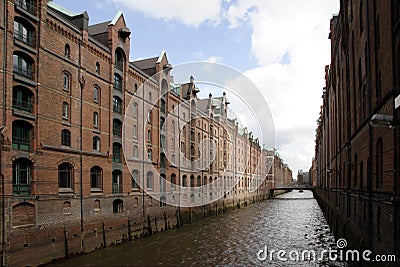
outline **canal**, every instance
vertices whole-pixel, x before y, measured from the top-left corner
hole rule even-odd
[[[311,192],[307,191],[302,192],[294,191],[279,196],[276,198],[235,210],[216,217],[203,220],[190,225],[185,225],[179,229],[168,230],[147,238],[138,239],[131,242],[97,251],[59,263],[56,266],[198,266],[246,266],[253,265],[276,266],[342,266],[338,263],[318,259],[318,252],[335,246],[334,239],[319,207]],[[312,250],[317,252],[317,259],[309,261],[301,261],[301,253],[305,250]],[[282,258],[287,260],[279,260],[277,254],[271,253],[272,250],[283,250],[288,253]],[[300,254],[299,261],[295,260],[297,254],[292,251],[296,251]]]

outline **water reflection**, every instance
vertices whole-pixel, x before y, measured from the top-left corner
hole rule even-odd
[[[228,265],[243,266],[254,265],[277,266],[341,266],[337,263],[323,261],[312,262],[280,261],[276,259],[260,261],[257,256],[257,252],[267,246],[269,250],[301,251],[306,250],[320,251],[334,245],[334,239],[320,209],[311,192],[307,191],[301,192],[295,191],[279,196],[275,199],[252,205],[246,208],[230,212],[215,218],[211,218],[189,225],[185,225],[181,229],[160,233],[150,238],[139,239],[132,242],[98,251],[63,262],[59,266],[188,266],[224,266]]]

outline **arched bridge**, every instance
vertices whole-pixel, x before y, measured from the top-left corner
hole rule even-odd
[[[310,190],[313,192],[315,191],[315,187],[313,185],[301,184],[290,184],[288,185],[280,185],[276,187],[273,187],[269,188],[270,197],[274,197],[274,192],[277,191],[283,191],[302,190]]]

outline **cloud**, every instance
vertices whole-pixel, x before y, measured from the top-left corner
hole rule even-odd
[[[197,27],[204,23],[220,24],[225,21],[227,28],[237,28],[244,24],[251,26],[251,53],[259,64],[253,68],[248,70],[244,73],[255,83],[266,99],[274,119],[276,134],[276,145],[285,160],[293,170],[309,168],[314,152],[314,143],[316,122],[320,108],[322,89],[324,85],[324,66],[330,63],[330,44],[328,37],[331,16],[339,10],[339,0],[226,0],[206,0],[198,1],[176,0],[163,1],[151,0],[109,0],[116,4],[123,5],[134,11],[141,12],[152,17],[168,21],[177,21],[185,25]],[[222,57],[207,55],[207,51],[200,51],[196,56],[201,60],[205,59],[211,62],[223,62]]]
[[[114,3],[125,6],[134,11],[141,12],[151,17],[168,21],[172,20],[176,20],[184,24],[196,27],[205,22],[218,23],[220,19],[220,15],[222,12],[222,0],[204,0],[198,1],[176,0],[161,1],[157,0],[112,0]]]

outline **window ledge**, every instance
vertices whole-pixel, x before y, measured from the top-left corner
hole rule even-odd
[[[71,188],[59,188],[59,193],[61,194],[74,193],[74,190]]]

